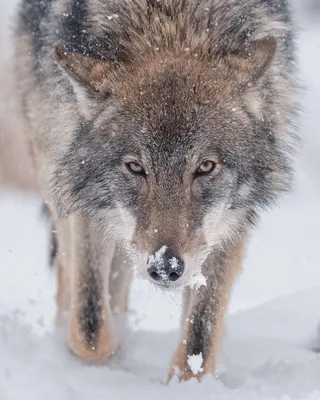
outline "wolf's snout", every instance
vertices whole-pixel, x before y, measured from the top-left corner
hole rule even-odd
[[[148,273],[153,280],[161,284],[168,284],[177,281],[182,275],[184,271],[184,264],[183,260],[176,255],[173,250],[167,247],[168,246],[164,246],[153,255],[149,257],[147,269]]]

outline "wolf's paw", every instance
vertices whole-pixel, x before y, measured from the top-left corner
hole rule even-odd
[[[79,325],[71,322],[69,330],[69,345],[71,349],[76,355],[85,360],[92,362],[96,362],[100,363],[104,362],[116,353],[118,345],[117,341],[113,334],[112,330],[105,324],[100,327],[96,332],[85,332],[79,329]]]
[[[176,377],[179,381],[179,382],[186,381],[191,380],[189,379],[195,378],[200,382],[202,376],[198,374],[194,374],[190,369],[191,368],[187,368],[183,370],[176,366],[174,366],[170,368],[168,376],[167,383],[168,383]]]
[[[174,357],[173,358],[169,372],[167,382],[171,381],[175,377],[177,377],[179,381],[187,381],[195,377],[200,383],[202,376],[206,373],[202,365],[202,359],[201,355],[195,356],[188,356],[186,353],[186,346],[183,342],[178,348]]]

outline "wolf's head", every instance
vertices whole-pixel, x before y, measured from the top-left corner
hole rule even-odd
[[[255,221],[259,210],[272,202],[278,193],[286,187],[287,167],[280,138],[275,128],[276,118],[269,106],[273,93],[266,73],[277,49],[274,38],[266,38],[252,43],[244,49],[208,60],[186,50],[184,54],[172,54],[159,51],[129,63],[120,63],[97,60],[67,52],[59,46],[54,50],[54,57],[71,81],[78,97],[81,119],[73,141],[57,172],[56,193],[62,213],[78,211],[89,214],[92,219],[104,227],[106,234],[115,237],[130,254],[136,266],[152,280],[164,285],[178,285],[198,271],[212,249],[232,245],[238,241]]]

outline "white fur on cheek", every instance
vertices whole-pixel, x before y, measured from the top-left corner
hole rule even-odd
[[[110,210],[105,211],[103,217],[102,217],[105,222],[106,237],[111,237],[116,240],[122,240],[127,242],[131,242],[135,230],[136,224],[136,220],[130,212],[119,205],[118,207]]]
[[[239,210],[234,210],[224,207],[221,209],[216,209],[210,212],[204,219],[203,228],[205,237],[207,242],[208,246],[212,246],[219,245],[223,241],[232,238],[237,230],[238,224],[243,218],[242,212]]]
[[[243,198],[245,198],[249,197],[250,194],[252,189],[251,185],[247,184],[249,183],[245,183],[241,185],[238,191],[238,195]]]
[[[136,220],[130,212],[126,209],[119,205],[118,206],[118,210],[121,221],[122,222],[118,229],[119,231],[119,236],[123,239],[129,241],[131,241],[136,227]]]
[[[107,235],[112,237],[119,242],[120,246],[124,249],[131,261],[134,269],[139,275],[148,278],[148,276],[146,273],[146,268],[149,254],[146,252],[142,253],[135,248],[132,244],[132,240],[136,227],[136,220],[129,210],[125,209],[121,204],[117,204],[117,208],[110,210],[105,213],[104,217],[107,223],[106,227],[107,231]]]
[[[183,276],[182,277],[182,283],[185,284],[189,285],[193,278],[201,273],[203,264],[206,260],[208,256],[210,251],[209,250],[207,251],[203,249],[198,252],[194,255],[188,254],[183,255],[183,257],[185,264],[185,271]]]
[[[223,216],[225,207],[223,205],[218,208],[215,208],[207,214],[204,218],[203,224],[203,228],[204,236],[208,245],[212,246],[218,244],[221,239],[227,232],[227,228],[222,221]]]
[[[260,97],[259,93],[256,92],[252,90],[247,92],[243,95],[245,103],[247,106],[248,110],[258,118],[261,119],[263,114],[262,113],[262,100]]]

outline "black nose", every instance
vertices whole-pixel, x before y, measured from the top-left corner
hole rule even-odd
[[[162,283],[176,282],[182,275],[184,270],[184,262],[177,256],[173,250],[165,246],[164,246],[153,255],[149,257],[149,260],[147,270],[151,278],[155,281]]]

